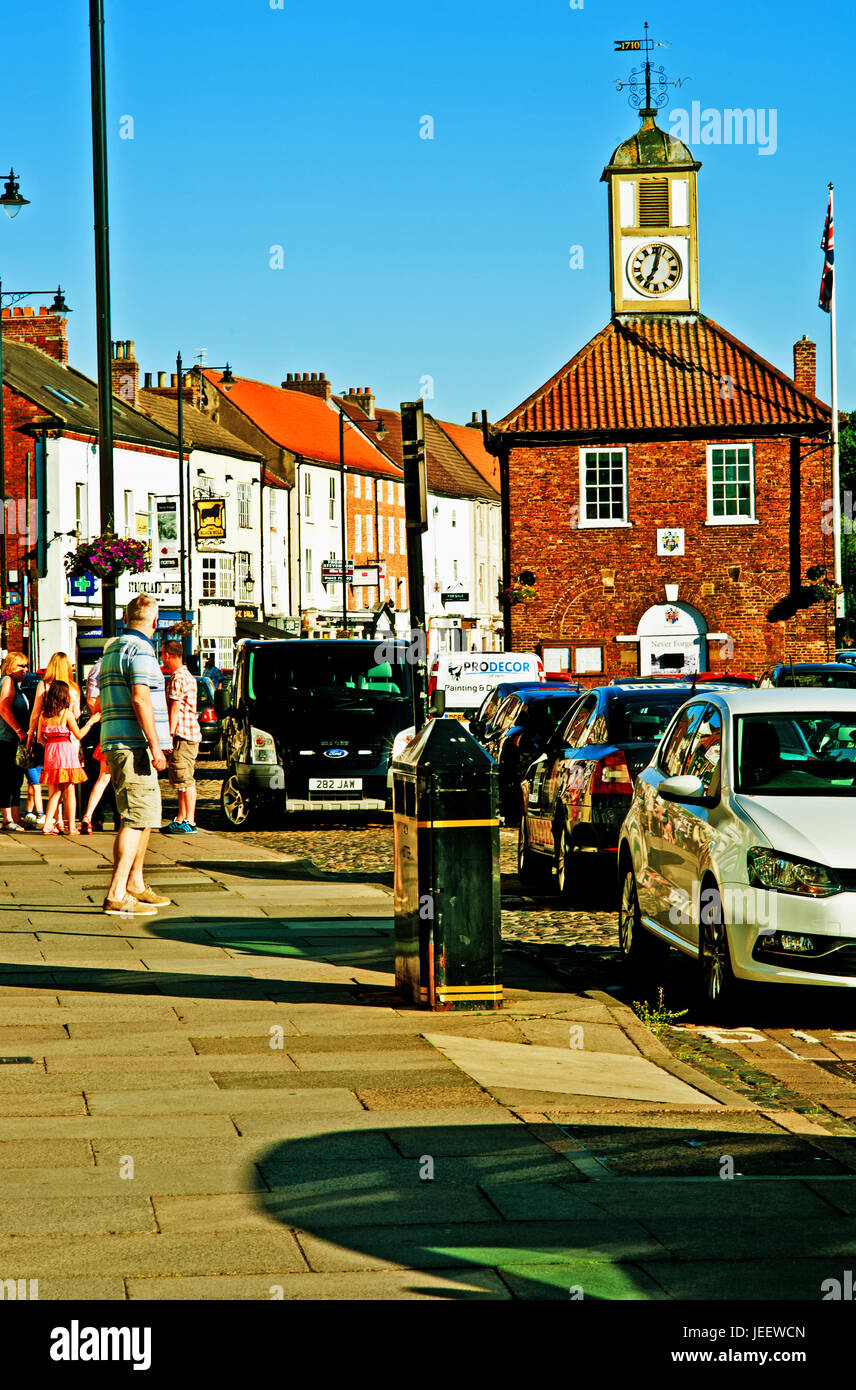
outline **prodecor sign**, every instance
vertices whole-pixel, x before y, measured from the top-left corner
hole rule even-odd
[[[225,516],[225,500],[217,498],[207,498],[194,501],[196,533],[197,541],[225,539],[226,535]]]

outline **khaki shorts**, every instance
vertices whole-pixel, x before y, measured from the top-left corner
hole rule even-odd
[[[176,736],[173,750],[167,754],[169,783],[178,791],[185,791],[193,784],[195,764],[199,749],[199,742],[192,742]]]
[[[110,774],[118,812],[123,826],[136,829],[159,829],[162,823],[161,795],[157,774],[152,765],[150,753],[147,748],[135,749],[103,749],[103,755]]]

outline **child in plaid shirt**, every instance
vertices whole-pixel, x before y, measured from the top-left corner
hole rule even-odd
[[[162,651],[162,663],[166,678],[166,696],[169,715],[169,725],[173,740],[173,750],[168,756],[168,773],[170,782],[177,794],[178,807],[175,819],[166,828],[166,834],[192,834],[198,832],[195,824],[196,792],[194,769],[201,739],[201,733],[197,715],[197,682],[184,664],[181,642],[168,641]]]

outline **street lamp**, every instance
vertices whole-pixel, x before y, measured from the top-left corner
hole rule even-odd
[[[0,205],[10,219],[14,219],[23,206],[28,205],[29,200],[22,197],[19,192],[19,186],[14,174],[14,170],[10,169],[10,173],[5,185],[4,193],[0,198]]]
[[[2,314],[0,314],[0,506],[3,510],[3,524],[0,530],[0,609],[5,609],[7,576],[6,528],[5,521],[6,482],[5,477],[5,425],[3,407],[2,362]],[[0,197],[0,204],[10,219],[15,217],[22,207],[30,201],[21,197],[18,183],[14,175],[14,170],[11,168],[4,192]],[[5,621],[0,626],[0,639],[5,650]]]

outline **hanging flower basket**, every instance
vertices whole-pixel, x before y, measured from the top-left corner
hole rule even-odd
[[[130,538],[120,538],[108,532],[101,536],[79,544],[76,549],[65,556],[65,566],[68,577],[78,577],[89,575],[108,582],[113,582],[126,572],[137,574],[150,569],[150,548],[146,541]]]
[[[189,620],[175,622],[168,630],[168,637],[173,638],[186,637],[190,636],[196,624]]]
[[[838,594],[842,592],[842,586],[835,584],[833,581],[824,579],[815,584],[814,588],[817,601],[826,603],[835,600]]]
[[[19,618],[19,611],[15,608],[0,609],[0,624],[14,624]]]
[[[502,591],[504,596],[508,598],[509,604],[514,605],[528,601],[537,597],[537,588],[533,585],[516,581]]]

